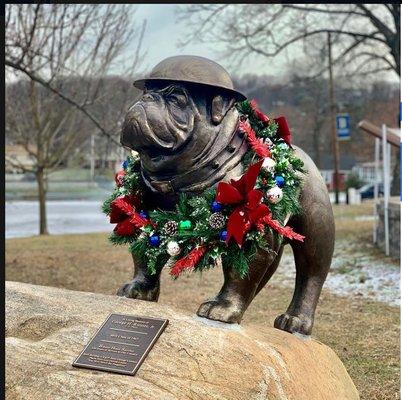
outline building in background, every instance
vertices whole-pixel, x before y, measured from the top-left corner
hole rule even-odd
[[[320,172],[326,184],[328,191],[334,191],[334,177],[333,160],[333,156],[328,154],[323,154],[321,161],[321,165]],[[352,172],[353,167],[355,167],[356,163],[356,158],[352,155],[342,155],[341,153],[340,157],[339,180],[340,186],[339,188],[341,191],[346,189],[345,183],[348,175]]]
[[[6,145],[6,153],[5,161],[6,173],[18,174],[22,172],[21,168],[27,169],[34,166],[34,160],[27,150],[26,150],[24,146],[20,145],[13,145],[9,144],[11,145]],[[32,151],[35,152],[37,148],[32,148]]]

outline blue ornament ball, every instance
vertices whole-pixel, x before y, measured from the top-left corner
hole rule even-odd
[[[283,187],[285,183],[285,179],[282,176],[278,175],[279,176],[275,176],[275,181],[277,186],[281,188]]]
[[[128,166],[128,160],[125,160],[122,164],[123,169],[126,170]]]
[[[217,212],[221,211],[222,207],[222,206],[219,202],[215,201],[213,201],[211,207],[211,209],[214,213]]]
[[[226,230],[224,230],[220,232],[219,236],[221,241],[226,241],[227,237],[227,233],[228,234]]]
[[[149,237],[149,242],[152,247],[158,247],[160,243],[160,237],[158,235],[154,234],[153,235]]]
[[[141,211],[139,212],[141,213],[139,213],[142,218],[147,219],[149,218],[149,216],[147,212],[143,210]]]

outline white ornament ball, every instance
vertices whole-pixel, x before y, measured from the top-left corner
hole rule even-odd
[[[174,241],[171,241],[167,243],[167,253],[171,256],[173,257],[179,255],[181,251],[181,249],[178,243]]]
[[[266,195],[270,203],[275,204],[282,200],[283,194],[282,189],[277,186],[275,186],[267,191]]]
[[[265,138],[264,141],[265,144],[267,144],[269,149],[271,149],[274,145],[270,138]]]
[[[262,165],[262,169],[266,171],[266,172],[273,173],[275,169],[276,162],[271,158],[269,157],[265,157]]]
[[[139,153],[137,151],[133,150],[131,150],[131,154],[134,159],[139,159]]]

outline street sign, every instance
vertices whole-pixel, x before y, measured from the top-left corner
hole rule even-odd
[[[338,140],[350,140],[350,118],[349,114],[337,114],[336,119],[337,134]]]

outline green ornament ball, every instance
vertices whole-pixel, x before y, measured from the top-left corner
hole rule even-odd
[[[184,220],[179,222],[179,230],[183,231],[188,230],[190,230],[192,228],[192,224],[190,220]]]
[[[141,230],[146,233],[149,234],[153,232],[154,228],[150,225],[146,225],[142,227]]]

